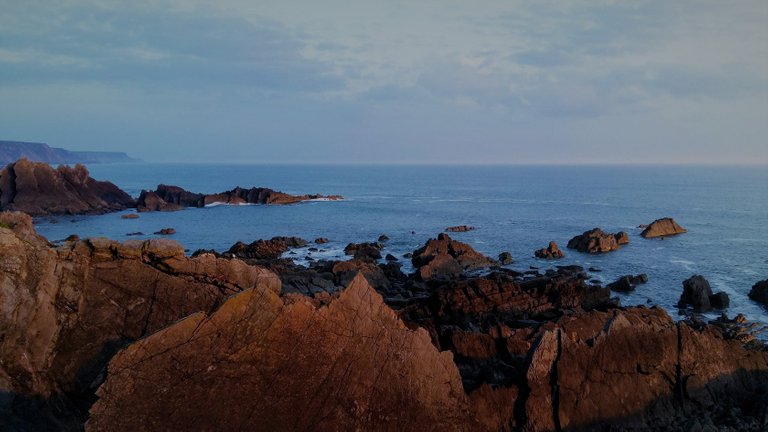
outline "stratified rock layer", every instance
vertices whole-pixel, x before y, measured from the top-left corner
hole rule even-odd
[[[652,238],[663,237],[681,234],[687,232],[687,230],[683,228],[674,221],[674,219],[668,217],[655,220],[650,224],[641,232],[641,236],[645,238]]]
[[[87,169],[82,164],[71,167],[62,165],[55,169],[46,163],[31,162],[25,158],[4,167],[0,172],[0,211],[21,211],[33,216],[53,214],[96,214],[122,210],[135,205],[135,200],[112,183],[104,181],[97,181],[90,177]]]

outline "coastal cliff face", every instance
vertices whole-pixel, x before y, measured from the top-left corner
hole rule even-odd
[[[203,252],[187,259],[178,243],[162,240],[121,243],[104,239],[78,240],[55,247],[34,232],[29,216],[18,213],[0,213],[0,422],[9,430],[266,430],[411,430],[506,431],[589,430],[616,427],[632,430],[685,429],[760,430],[768,426],[768,352],[761,343],[744,343],[723,325],[673,321],[661,308],[619,308],[607,289],[589,285],[581,268],[567,265],[544,275],[524,275],[505,269],[478,276],[422,279],[418,272],[407,276],[383,264],[357,259],[327,264],[330,277],[309,290],[295,288],[318,278],[319,271],[290,265],[283,259],[259,259],[280,275],[248,262]],[[428,266],[439,257],[472,257],[471,264],[489,263],[466,244],[445,238],[429,241],[417,256],[434,256],[418,264]]]
[[[55,169],[45,163],[31,162],[25,158],[4,167],[0,172],[0,211],[19,211],[35,216],[54,214],[96,214],[122,210],[135,206],[135,201],[126,193],[110,182],[98,181],[90,177],[87,169],[81,165],[71,167],[62,165]]]
[[[58,404],[71,407],[71,416],[84,415],[92,401],[92,394],[103,378],[103,369],[109,358],[122,347],[193,313],[214,310],[231,294],[258,286],[278,292],[279,280],[271,272],[233,260],[222,260],[208,255],[189,260],[177,243],[165,240],[116,242],[105,239],[91,239],[66,243],[56,249],[35,234],[28,216],[18,213],[0,213],[0,219],[6,227],[0,229],[0,392],[11,395],[2,399],[0,410],[36,421],[47,421],[39,412]]]

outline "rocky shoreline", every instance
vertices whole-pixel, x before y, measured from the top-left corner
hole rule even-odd
[[[754,334],[760,329],[740,318],[704,322],[696,315],[677,323],[660,307],[621,307],[609,288],[591,284],[581,266],[561,266],[543,273],[508,269],[444,233],[428,241],[410,256],[415,272],[404,274],[398,261],[381,260],[386,241],[348,245],[350,260],[312,262],[307,268],[293,263],[285,252],[307,242],[286,236],[235,245],[228,252],[198,251],[188,258],[178,243],[163,239],[119,242],[105,239],[72,239],[55,246],[36,234],[28,215],[0,212],[0,420],[11,430],[296,430],[605,430],[763,430],[768,424],[768,349]],[[630,285],[643,277],[627,276]]]
[[[136,208],[138,212],[157,211],[174,211],[189,207],[201,207],[214,204],[259,204],[282,205],[314,200],[339,200],[344,198],[338,195],[323,196],[319,194],[293,195],[266,188],[257,188],[245,189],[238,187],[232,190],[215,194],[192,193],[176,186],[159,185],[155,191],[142,191],[139,197],[135,199],[112,183],[91,178],[86,167],[77,163],[73,168],[62,164],[57,169],[46,163],[21,159],[5,166],[0,172],[0,211],[20,211],[33,216],[62,215],[102,214]]]

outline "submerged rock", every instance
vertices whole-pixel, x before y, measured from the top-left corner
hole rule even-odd
[[[650,238],[663,237],[686,233],[687,231],[675,222],[674,219],[666,217],[656,220],[644,227],[645,229],[641,232],[641,236],[645,238]]]
[[[444,230],[447,232],[466,232],[471,231],[476,229],[477,228],[471,226],[465,225],[457,225],[459,226],[454,226],[448,227]]]
[[[164,228],[154,233],[156,235],[171,235],[176,234],[176,230],[173,228]]]

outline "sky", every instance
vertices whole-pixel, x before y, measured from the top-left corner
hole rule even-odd
[[[74,150],[122,151],[152,162],[503,164],[768,164],[768,2],[764,0],[560,1],[443,1],[199,0],[70,1],[0,0],[0,139],[41,142]]]

